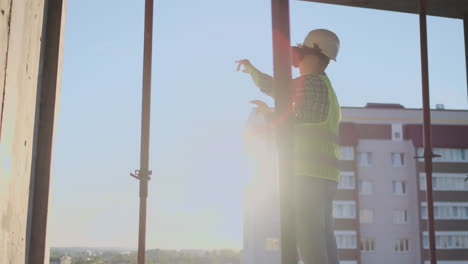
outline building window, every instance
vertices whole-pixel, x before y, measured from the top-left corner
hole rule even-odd
[[[402,124],[392,124],[392,140],[398,141],[402,141],[403,139],[403,133]]]
[[[355,187],[355,176],[354,172],[341,172],[340,175],[340,180],[338,185],[338,189],[354,189]]]
[[[436,232],[435,236],[436,240],[436,249],[468,249],[468,231],[439,231],[441,232]],[[428,233],[423,231],[423,245],[425,249],[428,249],[429,247]]]
[[[404,224],[408,223],[408,211],[406,210],[394,210],[393,213],[393,223],[396,224]]]
[[[391,153],[391,158],[392,166],[395,167],[400,167],[404,166],[404,153]]]
[[[358,189],[359,187],[359,194],[364,195],[368,195],[372,194],[373,188],[372,188],[373,186],[371,181],[363,180],[359,180],[359,184]]]
[[[402,195],[406,194],[406,182],[404,181],[392,181],[392,193],[398,195]]]
[[[456,173],[433,173],[433,180],[432,182],[433,186],[433,190],[440,191],[468,191],[468,181],[465,182],[466,174]],[[426,174],[421,172],[420,177],[420,190],[426,190]]]
[[[279,239],[277,238],[266,238],[265,245],[265,249],[268,251],[278,251],[279,249]]]
[[[355,214],[356,207],[355,205],[355,201],[333,201],[333,216],[334,218],[343,219],[354,219],[356,215]]]
[[[468,148],[433,148],[432,150],[434,154],[442,155],[440,156],[442,157],[437,157],[432,160],[435,162],[468,162]],[[422,148],[418,148],[418,156],[421,157],[424,155],[424,149]],[[424,161],[424,159],[420,157],[419,161]]]
[[[409,252],[409,240],[407,239],[399,239],[395,241],[394,251],[397,252]]]
[[[360,246],[361,252],[371,252],[375,250],[375,240],[371,238],[367,238],[363,237],[365,238],[361,238],[361,241]]]
[[[354,160],[354,147],[352,146],[340,146],[340,160]]]
[[[357,247],[356,242],[356,231],[346,230],[339,230],[334,232],[337,244],[337,248],[340,249],[354,249]]]
[[[374,214],[373,210],[369,209],[361,209],[360,212],[360,217],[359,215],[360,223],[363,224],[369,224],[373,223]]]
[[[370,152],[359,152],[358,155],[358,165],[361,167],[368,167],[372,165],[372,153]]]
[[[460,220],[468,220],[468,202],[434,202],[434,219]],[[427,203],[422,201],[421,206],[421,216],[424,220],[428,218],[427,211]]]

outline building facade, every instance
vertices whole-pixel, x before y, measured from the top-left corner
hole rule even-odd
[[[365,107],[344,107],[340,133],[341,157],[340,163],[341,177],[334,203],[335,235],[339,251],[340,264],[353,264],[396,263],[403,264],[418,263],[425,264],[429,260],[427,226],[427,212],[424,162],[421,158],[423,149],[422,111],[418,109],[407,109],[400,105],[390,104],[369,104]],[[468,173],[468,110],[456,110],[434,109],[432,113],[432,136],[433,152],[442,156],[434,159],[433,170],[434,210],[436,222],[436,238],[438,263],[449,264],[468,264],[468,181],[465,181]],[[267,251],[268,239],[279,239],[279,225],[277,221],[270,221],[245,214],[245,240],[252,239],[252,233],[247,230],[253,227],[252,223],[257,222],[256,237],[250,243],[256,243],[255,249],[249,244],[243,245],[246,256],[255,251]],[[268,237],[259,236],[259,228],[274,230]],[[278,214],[277,200],[269,200],[270,208]],[[276,260],[279,264],[279,247],[276,247]],[[255,263],[272,263],[258,258]],[[255,203],[249,203],[249,208],[256,208]],[[247,258],[244,264],[253,264]]]

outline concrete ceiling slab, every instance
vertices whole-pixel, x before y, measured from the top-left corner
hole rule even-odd
[[[408,13],[418,13],[418,0],[300,0],[303,1],[314,2],[347,6],[367,8]],[[434,16],[463,19],[464,16],[468,16],[468,0],[427,0],[427,14]]]

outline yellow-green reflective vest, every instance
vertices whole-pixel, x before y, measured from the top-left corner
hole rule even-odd
[[[338,139],[339,125],[341,118],[341,110],[336,95],[330,82],[326,75],[322,74],[318,76],[326,85],[328,89],[329,108],[327,117],[325,121],[318,123],[297,123],[294,127],[294,157],[295,163],[294,165],[295,175],[316,177],[339,182],[340,172],[337,165],[340,154]]]

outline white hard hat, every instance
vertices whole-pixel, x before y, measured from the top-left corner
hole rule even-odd
[[[298,44],[299,47],[303,46],[311,48],[318,48],[325,55],[329,58],[336,61],[336,58],[338,54],[340,43],[339,39],[336,34],[331,31],[324,29],[317,29],[309,32],[302,44]]]

